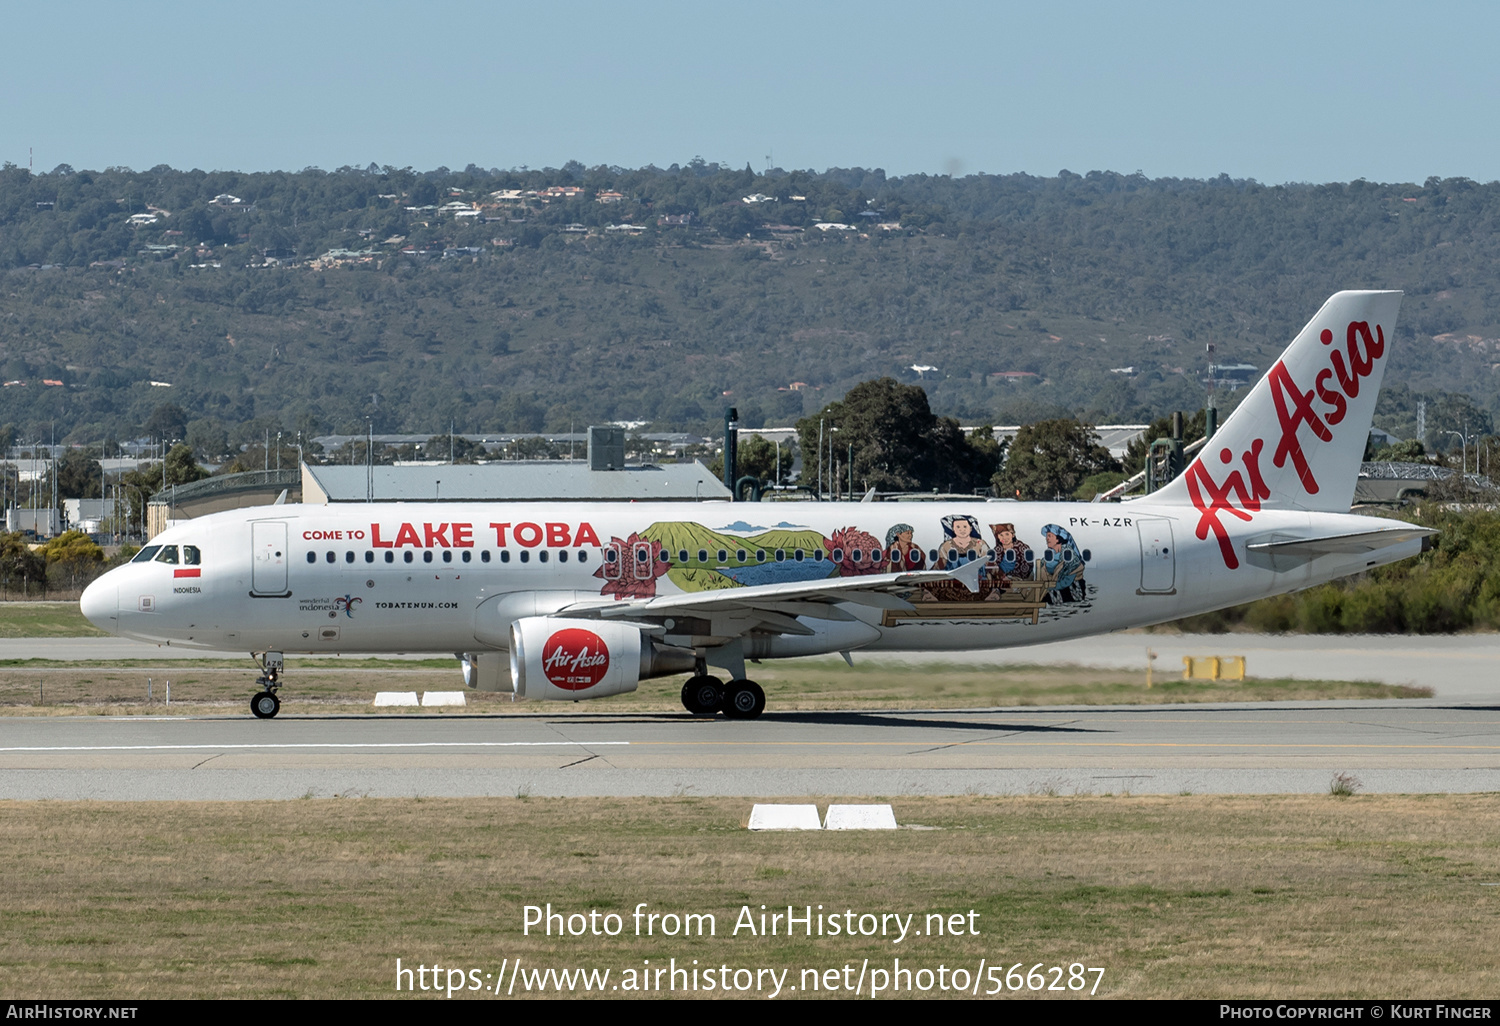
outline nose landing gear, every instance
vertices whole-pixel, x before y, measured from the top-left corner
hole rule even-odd
[[[275,692],[281,687],[280,677],[284,668],[283,654],[279,652],[266,652],[263,656],[251,655],[261,667],[263,672],[256,682],[263,689],[253,696],[250,702],[250,709],[254,716],[261,719],[269,719],[275,717],[280,709],[280,701]]]

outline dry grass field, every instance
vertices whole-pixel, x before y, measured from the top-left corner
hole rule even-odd
[[[992,666],[930,663],[917,667],[870,661],[851,669],[837,659],[767,663],[753,669],[773,710],[956,708],[1011,706],[1431,697],[1431,689],[1360,682],[1303,681],[1253,678],[1243,682],[1160,680],[1148,691],[1142,673],[1060,666]],[[248,658],[241,661],[117,661],[108,663],[0,661],[0,711],[7,715],[218,713],[247,707],[256,673]],[[281,693],[286,712],[377,712],[370,706],[377,691],[462,690],[457,660],[289,659],[286,686]],[[681,677],[643,682],[637,692],[586,703],[553,703],[548,713],[680,710]],[[536,702],[513,703],[510,694],[467,692],[470,712],[536,711]],[[168,681],[171,685],[171,706],[165,704]]]
[[[783,970],[801,998],[804,969],[893,968],[977,971],[979,964],[1103,967],[1100,997],[1483,997],[1500,992],[1500,805],[1493,796],[1107,797],[897,799],[895,832],[752,833],[744,829],[750,799],[395,800],[321,799],[275,803],[168,804],[0,803],[0,863],[6,866],[5,902],[0,903],[0,993],[5,997],[394,997],[397,963],[499,973],[504,965],[535,969],[609,968],[613,987],[646,964]],[[963,914],[964,934],[940,937],[764,937],[732,932],[742,906],[758,917],[762,903],[770,910],[822,905],[825,913],[911,913],[920,930],[928,913]],[[522,936],[523,906],[550,902],[556,911],[621,915],[621,936]],[[713,913],[715,937],[635,937],[630,913],[643,901],[656,913]]]

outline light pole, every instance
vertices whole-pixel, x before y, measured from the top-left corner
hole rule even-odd
[[[1461,453],[1462,467],[1460,477],[1460,482],[1461,488],[1466,495],[1467,487],[1466,474],[1467,470],[1466,453],[1467,440],[1465,435],[1459,432],[1449,430],[1445,433],[1459,437],[1461,442]]]

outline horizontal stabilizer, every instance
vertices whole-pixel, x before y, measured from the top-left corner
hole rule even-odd
[[[1371,531],[1317,538],[1274,541],[1249,544],[1246,549],[1253,553],[1313,557],[1329,554],[1355,554],[1374,551],[1417,540],[1425,540],[1437,534],[1436,530],[1407,526],[1397,529]]]

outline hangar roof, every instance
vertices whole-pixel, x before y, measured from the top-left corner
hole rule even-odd
[[[304,503],[386,501],[670,501],[729,500],[730,492],[700,463],[627,466],[620,470],[592,471],[586,461],[503,461],[473,465],[443,464],[411,466],[302,466]]]

